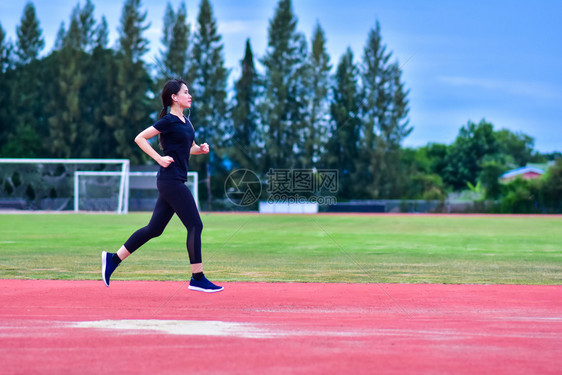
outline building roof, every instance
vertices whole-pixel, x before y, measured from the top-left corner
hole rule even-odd
[[[524,166],[526,167],[522,167],[515,169],[509,171],[500,176],[501,179],[511,178],[516,176],[523,175],[527,173],[535,173],[541,175],[542,175],[546,172],[544,170],[536,167],[528,166]]]

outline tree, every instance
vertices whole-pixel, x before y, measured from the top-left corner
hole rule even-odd
[[[64,31],[64,23],[59,29],[56,45],[57,49],[49,59],[55,61],[56,76],[54,92],[50,101],[50,116],[48,116],[49,136],[46,140],[45,147],[49,149],[52,156],[61,158],[76,157],[93,157],[98,142],[95,137],[99,134],[99,128],[92,122],[91,113],[92,106],[101,104],[102,99],[98,98],[93,102],[85,101],[85,96],[90,87],[87,83],[91,84],[100,77],[90,76],[89,63],[92,57],[89,53],[96,45],[96,29],[93,15],[94,7],[91,2],[87,0],[82,8],[79,3],[72,9],[68,31]]]
[[[62,39],[62,47],[68,47],[77,50],[91,51],[95,46],[95,35],[96,31],[95,26],[95,21],[93,15],[94,11],[94,7],[90,0],[87,0],[82,8],[78,3],[72,10],[69,29]],[[64,27],[63,24],[59,30],[59,34]]]
[[[0,25],[0,75],[4,73],[12,67],[12,51],[13,47],[10,41],[6,38],[6,34],[1,24]]]
[[[256,106],[258,94],[259,77],[255,67],[253,54],[249,38],[246,42],[244,58],[241,61],[241,76],[234,86],[234,102],[232,108],[233,135],[231,141],[229,156],[238,168],[243,168],[258,172],[260,168],[260,161],[263,156],[260,151],[261,138],[258,127],[258,118]]]
[[[417,148],[402,148],[401,153],[400,174],[403,176],[396,188],[401,199],[407,199],[444,200],[447,195],[445,191],[445,186],[441,177],[435,170],[435,158],[434,153],[436,149],[435,146],[440,146],[442,145],[429,144],[428,146]]]
[[[360,187],[364,185],[359,180],[360,176],[357,172],[357,161],[359,150],[359,134],[361,121],[357,109],[357,104],[360,100],[358,82],[358,70],[355,64],[352,50],[348,47],[345,53],[339,60],[333,80],[330,109],[330,124],[329,137],[325,146],[326,151],[323,157],[322,167],[333,169],[337,169],[339,173],[339,187],[338,196],[345,199],[358,198]]]
[[[171,4],[168,1],[164,14],[162,28],[162,35],[161,42],[164,47],[169,47],[171,43],[171,39],[173,36],[173,29],[176,19],[175,13]],[[160,54],[165,57],[168,51],[162,51],[161,49]]]
[[[434,143],[430,143],[423,148],[425,152],[429,161],[429,172],[442,176],[444,175],[444,171],[446,167],[446,158],[450,146],[444,144]]]
[[[494,133],[499,147],[499,152],[507,157],[506,162],[516,167],[524,166],[533,159],[534,138],[521,132],[514,133],[507,129],[502,129]]]
[[[546,153],[541,155],[541,159],[542,158],[544,159],[539,161],[541,162],[551,161],[555,161],[559,158],[562,158],[562,152],[558,151],[553,151],[555,152]]]
[[[316,23],[313,33],[311,53],[309,55],[309,68],[310,72],[308,81],[310,93],[309,96],[309,119],[304,130],[304,146],[300,164],[304,167],[312,168],[319,162],[326,140],[329,117],[329,102],[328,97],[330,86],[330,70],[331,72],[330,58],[326,50],[326,38],[324,32],[319,23]]]
[[[51,81],[38,79],[38,77],[52,77],[52,72],[45,70],[45,66],[38,58],[39,54],[44,46],[44,41],[33,3],[27,2],[24,8],[20,22],[16,29],[15,56],[15,68],[8,71],[8,75],[3,78],[9,86],[7,93],[3,100],[7,105],[1,114],[4,118],[3,122],[9,119],[9,127],[1,126],[5,129],[3,137],[2,155],[10,157],[38,157],[44,155],[42,142],[46,135],[46,119],[44,107],[49,96],[45,94]]]
[[[124,55],[126,61],[129,61],[134,64],[140,61],[142,57],[149,49],[148,47],[149,41],[142,36],[142,33],[148,29],[151,23],[144,24],[148,12],[142,12],[140,8],[141,6],[141,0],[126,0],[123,6],[120,20],[119,33],[119,44],[121,53]]]
[[[364,52],[361,68],[362,94],[363,100],[361,110],[363,119],[361,161],[361,168],[366,171],[364,180],[370,196],[374,198],[379,197],[393,198],[396,192],[395,186],[400,176],[397,173],[400,160],[400,148],[402,140],[413,130],[408,125],[408,93],[401,80],[401,70],[397,62],[390,63],[392,53],[387,51],[387,47],[383,43],[379,24],[377,20],[375,28],[370,30]]]
[[[540,193],[540,184],[539,180],[524,180],[520,178],[516,178],[515,180],[511,181],[503,187],[505,191],[500,200],[499,208],[502,213],[517,213],[526,214],[539,212],[538,201],[538,197]]]
[[[112,109],[110,113],[103,119],[113,130],[113,134],[117,143],[116,153],[118,157],[130,159],[132,164],[136,164],[148,158],[138,147],[132,147],[131,143],[135,136],[152,122],[149,116],[152,110],[147,94],[153,85],[141,57],[148,51],[148,40],[141,35],[150,25],[145,23],[147,13],[141,11],[141,5],[140,0],[126,0],[123,6],[120,20],[119,33],[119,48],[117,56],[117,80],[114,85],[114,91],[112,95],[118,100],[117,108]]]
[[[17,40],[16,41],[16,55],[18,58],[18,64],[25,65],[37,58],[42,49],[44,48],[45,44],[39,22],[37,18],[35,8],[32,2],[26,2],[20,23],[16,29]]]
[[[443,180],[455,190],[466,188],[468,182],[476,186],[478,177],[482,170],[483,161],[491,161],[498,157],[499,147],[493,129],[493,125],[487,122],[483,119],[477,124],[470,121],[466,126],[462,126],[453,144],[449,149],[446,158],[446,166],[443,172]]]
[[[8,78],[9,76],[7,72],[11,67],[11,43],[6,40],[6,34],[0,23],[0,139],[5,139],[5,135],[9,130],[8,117],[9,102],[10,94],[9,96],[10,84]],[[1,152],[1,146],[0,148],[0,154]]]
[[[80,28],[81,33],[80,38],[82,48],[88,52],[90,52],[94,48],[96,44],[95,37],[96,32],[94,16],[93,17],[94,10],[94,6],[90,0],[86,0],[86,2],[80,10],[79,14]]]
[[[1,113],[4,117],[1,121],[8,121],[3,141],[2,154],[6,157],[48,157],[43,146],[43,140],[48,136],[48,127],[46,123],[47,118],[45,109],[51,96],[50,87],[55,83],[51,80],[38,79],[38,77],[54,77],[50,64],[44,64],[41,60],[35,59],[25,65],[17,65],[13,70],[9,70],[4,78],[9,88],[6,99],[7,105]]]
[[[107,48],[107,46],[109,42],[108,34],[109,34],[107,22],[105,16],[102,16],[102,18],[100,22],[96,28],[94,37],[95,39],[95,44],[94,48],[99,47],[103,48]]]
[[[559,157],[548,170],[543,180],[542,188],[542,192],[545,209],[545,211],[550,212],[562,213],[562,157]]]
[[[307,52],[306,40],[303,34],[296,31],[297,20],[293,12],[291,0],[279,0],[274,16],[269,24],[268,35],[268,47],[262,62],[265,68],[264,81],[264,97],[260,105],[261,122],[265,127],[265,146],[267,150],[266,161],[267,168],[294,168],[299,165],[302,148],[304,134],[303,130],[308,109],[306,92]]]
[[[77,157],[77,151],[83,149],[79,141],[81,135],[86,135],[82,114],[81,91],[86,82],[86,76],[82,69],[84,59],[83,52],[69,46],[64,48],[55,55],[59,63],[58,66],[56,83],[58,87],[55,94],[51,100],[52,105],[51,110],[52,115],[48,117],[49,132],[49,136],[46,141],[50,148],[53,157],[62,158]]]
[[[63,48],[65,36],[66,36],[65,24],[63,20],[61,23],[57,32],[56,38],[54,43],[53,50],[59,50]]]
[[[500,176],[507,171],[507,168],[501,163],[497,161],[484,161],[482,165],[481,171],[478,177],[478,181],[483,185],[485,198],[490,199],[498,199],[502,192],[502,187],[500,181]]]
[[[163,35],[161,41],[166,50],[160,51],[160,56],[157,60],[160,80],[163,81],[176,77],[186,77],[188,70],[188,57],[190,38],[190,25],[187,21],[187,11],[185,2],[181,2],[177,14],[168,2],[163,21]]]
[[[114,129],[107,122],[107,115],[114,113],[121,103],[119,99],[115,94],[115,82],[117,82],[118,66],[117,52],[107,47],[107,24],[103,16],[96,29],[96,45],[86,63],[84,68],[90,78],[83,94],[83,102],[89,104],[86,109],[84,115],[93,126],[85,136],[84,142],[91,146],[87,146],[92,157],[120,157],[117,153],[118,144],[114,134]]]
[[[192,115],[195,120],[196,138],[200,142],[208,142],[212,148],[209,158],[201,157],[191,161],[195,169],[199,170],[202,176],[206,176],[207,188],[207,198],[210,206],[212,197],[211,186],[211,176],[217,181],[215,194],[224,194],[224,180],[226,176],[226,171],[223,163],[226,150],[225,134],[231,134],[230,125],[227,121],[227,84],[229,71],[225,68],[222,38],[218,33],[217,23],[214,17],[212,7],[209,0],[202,0],[197,19],[198,26],[194,35],[194,42],[192,56],[193,64],[188,78],[191,83],[191,92],[197,104],[192,110]]]

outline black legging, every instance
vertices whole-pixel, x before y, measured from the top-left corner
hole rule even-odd
[[[133,233],[124,245],[127,250],[132,253],[152,238],[160,236],[171,219],[174,213],[176,213],[188,231],[186,244],[191,264],[202,263],[201,246],[201,236],[203,225],[194,199],[189,189],[182,181],[176,180],[157,180],[157,186],[159,195],[151,218],[149,224]]]

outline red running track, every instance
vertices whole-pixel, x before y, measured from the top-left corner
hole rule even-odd
[[[225,291],[213,295],[190,291],[184,282],[114,281],[108,289],[99,281],[60,281],[0,280],[0,374],[375,374],[562,374],[562,286],[357,284],[224,283]]]

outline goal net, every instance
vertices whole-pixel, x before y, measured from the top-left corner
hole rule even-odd
[[[130,172],[129,159],[0,159],[0,209],[23,210],[41,210],[108,211],[126,214],[129,210],[131,192],[134,196],[135,210],[151,210],[157,197],[156,184],[156,172]],[[198,203],[198,184],[196,172],[189,172],[187,184]]]

